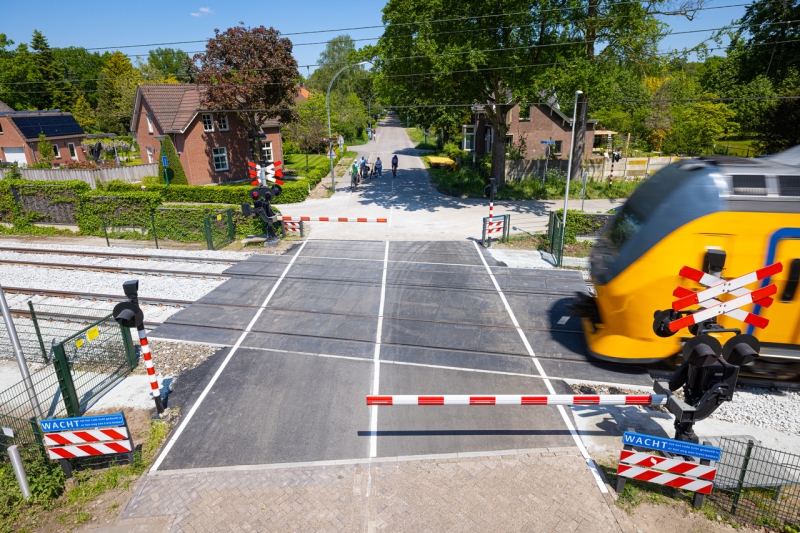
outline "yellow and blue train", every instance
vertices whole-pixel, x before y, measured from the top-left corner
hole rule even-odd
[[[756,336],[761,341],[762,349],[757,372],[779,379],[790,379],[800,372],[800,183],[800,150],[799,146],[776,155],[754,159],[714,156],[683,160],[656,173],[635,190],[605,229],[591,255],[591,276],[597,295],[580,298],[575,307],[581,316],[589,353],[599,359],[617,362],[650,363],[668,359],[680,351],[682,341],[688,334],[660,337],[653,332],[654,311],[670,308],[676,286],[700,290],[698,285],[677,275],[684,264],[700,270],[709,249],[725,251],[724,278],[733,278],[776,262],[782,262],[783,272],[761,282],[777,284],[777,293],[771,307],[746,309],[770,320],[768,328],[757,329],[724,316],[718,322],[725,327],[741,329]]]

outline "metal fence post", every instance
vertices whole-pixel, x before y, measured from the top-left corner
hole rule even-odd
[[[704,495],[700,493],[695,492],[693,499],[693,508],[698,508],[702,507],[704,500]],[[705,466],[709,466],[712,461],[705,459],[700,459],[700,465]],[[707,441],[703,441],[703,445],[707,446],[711,446],[711,443]]]
[[[155,218],[155,208],[151,209],[151,221],[153,234],[155,242],[156,248],[159,249],[159,245],[158,243],[156,227]]]
[[[228,230],[228,234],[230,241],[235,241],[235,228],[233,220],[233,209],[229,208],[227,211]]]
[[[740,475],[738,481],[736,491],[735,493],[731,510],[731,515],[735,516],[742,490],[750,458],[754,444],[753,440],[749,440],[747,446]]]
[[[286,224],[284,220],[281,220],[281,236],[285,238],[286,236]]]
[[[49,473],[52,473],[52,467],[47,454],[44,444],[40,427],[35,417],[31,417],[29,420],[32,432],[36,443],[43,459],[47,467]]]
[[[482,237],[481,241],[483,246],[486,246],[486,244],[487,226],[488,220],[485,216],[483,219]]]
[[[510,215],[506,213],[504,221],[503,240],[504,243],[507,243],[510,233]]]
[[[300,224],[300,234],[301,238],[304,238],[304,223],[301,219]]]
[[[132,371],[137,367],[138,363],[135,350],[133,343],[131,334],[129,328],[119,325],[122,336],[129,368]]]
[[[23,497],[26,500],[30,498],[31,493],[21,457],[17,445],[12,445],[7,449],[14,473]]]
[[[0,286],[0,308],[5,322],[8,335],[12,345],[15,356],[27,393],[30,403],[37,418],[41,418],[42,414],[36,393],[21,345],[5,296],[2,286]]]
[[[35,311],[32,303],[29,299],[28,305],[34,327],[35,332],[37,336],[44,361],[47,362],[47,351],[44,344]]]
[[[110,244],[108,235],[107,228],[104,216],[105,215],[101,213],[101,219],[103,226],[104,233],[107,244],[107,247],[110,247]]]
[[[212,231],[211,230],[210,217],[206,217],[204,220],[204,229],[206,238],[207,248],[209,250],[214,250]]]
[[[54,358],[54,369],[56,373],[67,413],[71,417],[76,417],[80,416],[80,409],[76,391],[67,359],[64,348],[63,343],[59,343],[53,346]]]

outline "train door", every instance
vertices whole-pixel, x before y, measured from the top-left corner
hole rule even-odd
[[[769,326],[762,330],[757,330],[753,333],[764,343],[787,345],[794,345],[800,350],[800,227],[792,231],[797,234],[785,238],[773,239],[768,254],[768,263],[781,262],[784,270],[769,280],[777,286],[777,292],[773,299],[774,303],[768,308],[760,308],[758,314],[770,320]],[[784,346],[789,349],[793,346]]]

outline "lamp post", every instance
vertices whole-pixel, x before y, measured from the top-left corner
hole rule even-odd
[[[330,139],[332,135],[331,126],[330,97],[330,92],[335,79],[344,71],[354,66],[362,66],[370,62],[368,61],[363,61],[353,65],[347,65],[339,70],[333,77],[330,82],[327,90],[326,97],[327,118],[328,126],[328,137]],[[333,158],[329,157],[330,161],[332,188],[333,193],[335,193],[335,178]],[[329,155],[333,148],[333,141],[329,140]]]
[[[563,215],[563,226],[560,247],[561,245],[561,255],[563,258],[563,250],[565,238],[568,207],[568,200],[570,180],[574,146],[575,142],[575,129],[577,121],[577,110],[579,97],[584,93],[578,89],[575,93],[575,100],[572,125],[571,140],[569,155],[568,167]]]

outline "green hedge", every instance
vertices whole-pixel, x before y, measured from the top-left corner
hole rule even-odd
[[[73,233],[69,230],[47,227],[34,226],[35,222],[46,222],[50,215],[46,212],[40,212],[30,209],[25,210],[17,201],[17,197],[20,201],[27,196],[35,196],[46,202],[48,206],[67,203],[78,204],[80,196],[90,190],[90,186],[85,182],[78,180],[71,180],[54,182],[48,181],[37,181],[14,179],[0,180],[0,222],[11,223],[13,228],[1,227],[0,233],[55,235]]]
[[[577,235],[588,235],[597,234],[602,227],[611,219],[606,215],[600,215],[592,213],[588,213],[578,210],[568,210],[565,240],[565,244],[577,244]],[[555,211],[561,219],[563,212],[563,208]]]

